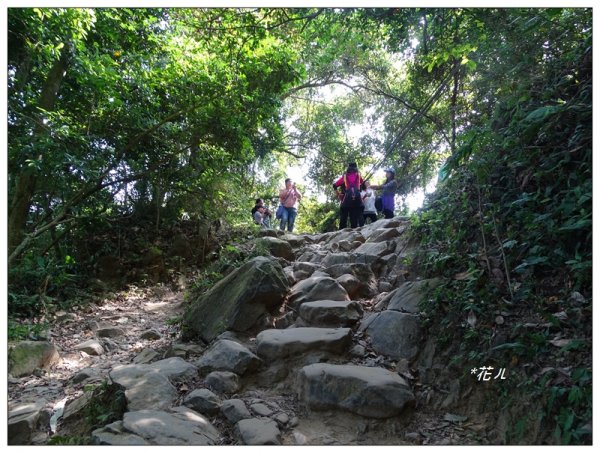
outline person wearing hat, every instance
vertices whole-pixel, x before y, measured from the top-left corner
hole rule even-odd
[[[340,229],[347,228],[348,216],[350,220],[350,226],[354,228],[358,227],[364,206],[360,192],[364,185],[364,181],[358,171],[357,164],[353,162],[349,164],[346,171],[333,185],[334,191],[340,186],[343,195],[341,199],[340,210]]]
[[[397,182],[395,179],[395,170],[392,168],[387,168],[385,171],[386,176],[386,180],[384,184],[380,185],[372,185],[371,188],[377,190],[382,189],[382,196],[383,210],[384,218],[388,219],[393,218],[394,214],[395,200],[394,202],[395,193],[397,189]]]

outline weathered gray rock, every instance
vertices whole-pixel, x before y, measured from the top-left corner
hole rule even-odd
[[[268,419],[251,418],[249,419],[240,420],[236,425],[235,429],[236,437],[245,445],[281,445],[281,434],[275,421]]]
[[[307,241],[307,237],[305,236],[298,235],[292,234],[285,234],[285,235],[281,237],[281,239],[289,243],[292,248],[298,248],[303,246]]]
[[[335,242],[331,244],[331,251],[334,252],[350,252],[355,249],[361,246],[363,242],[357,241],[352,242],[348,241],[338,241],[340,242]]]
[[[124,336],[125,334],[124,330],[118,327],[111,326],[105,325],[101,325],[97,330],[95,335],[99,338],[116,338]]]
[[[375,243],[384,242],[400,237],[404,230],[397,228],[381,228],[376,230],[368,237],[367,242],[371,243]]]
[[[86,416],[93,397],[93,392],[84,392],[81,396],[67,402],[64,408],[63,414],[59,422],[58,432],[64,436],[83,437],[89,434],[91,427]]]
[[[408,405],[414,404],[415,400],[414,396],[404,379],[398,375],[382,368],[347,365],[337,365],[320,363],[306,366],[301,369],[298,376],[298,396],[309,408],[315,410],[343,409],[363,416],[377,418],[388,418],[399,414]]]
[[[361,242],[361,243],[365,242],[365,238],[361,232],[355,229],[346,228],[346,229],[337,231],[326,237],[326,243],[331,246],[332,244],[341,242],[346,241],[350,243],[357,241]]]
[[[286,426],[290,422],[290,418],[289,417],[286,413],[282,412],[276,414],[271,418],[276,421],[279,426],[282,427]]]
[[[272,415],[273,414],[273,410],[265,404],[263,403],[253,403],[255,404],[251,404],[250,409],[254,415],[261,417],[268,417]]]
[[[257,337],[257,352],[258,356],[266,360],[280,359],[300,354],[311,351],[323,351],[335,353],[343,353],[347,348],[351,341],[351,330],[348,328],[328,328],[302,327],[301,328],[285,329],[286,330],[273,329],[262,331]]]
[[[150,445],[150,443],[138,435],[126,432],[123,427],[123,421],[120,420],[93,431],[91,437],[91,444],[96,445],[132,446],[141,445]]]
[[[345,289],[335,280],[330,277],[317,276],[313,276],[296,284],[292,289],[287,303],[293,308],[295,308],[306,302],[318,300],[348,300],[350,299]]]
[[[358,278],[351,274],[345,274],[335,279],[346,291],[351,299],[356,298],[362,287],[362,282]]]
[[[109,376],[112,381],[124,387],[129,410],[156,409],[165,409],[171,406],[178,396],[177,391],[172,382],[178,382],[192,379],[197,376],[197,368],[179,357],[173,357],[148,364],[120,365],[109,372]]]
[[[115,377],[112,371],[108,374],[114,382],[125,387],[125,394],[129,410],[134,411],[140,410],[167,409],[172,406],[179,396],[177,390],[166,376],[156,371],[147,370],[142,373],[135,373],[128,374],[121,372]]]
[[[92,368],[85,368],[76,373],[71,379],[72,384],[86,383],[97,382],[103,380],[99,370]]]
[[[42,414],[48,401],[41,399],[35,402],[17,404],[9,407],[7,417],[7,429],[8,445],[29,445],[34,434],[38,430],[40,419],[43,418]]]
[[[150,363],[159,359],[160,354],[156,351],[152,349],[148,348],[138,354],[133,360],[133,364],[146,364]]]
[[[423,297],[427,289],[436,287],[441,283],[441,279],[427,279],[429,280],[413,281],[407,282],[403,284],[398,288],[390,293],[386,298],[376,305],[376,309],[379,310],[387,309],[410,313],[419,313],[419,303]]]
[[[378,289],[380,293],[387,293],[392,291],[393,290],[393,286],[390,282],[386,281],[379,281],[378,285]]]
[[[243,400],[239,399],[230,399],[222,402],[221,408],[221,413],[232,423],[236,423],[241,420],[246,419],[252,418],[251,414]]]
[[[219,412],[221,406],[218,396],[209,390],[204,388],[202,389],[196,389],[186,396],[183,401],[183,405],[190,408],[195,411],[202,414],[212,415]]]
[[[179,357],[183,359],[186,359],[193,355],[198,355],[202,354],[205,349],[203,345],[199,344],[181,343],[172,343],[164,354],[164,358]]]
[[[237,392],[240,388],[240,383],[238,375],[232,372],[228,371],[213,371],[206,376],[206,384],[211,388],[217,392],[222,393],[233,393]]]
[[[321,263],[323,259],[327,256],[327,252],[321,250],[310,248],[304,248],[298,256],[297,261],[302,262],[307,262],[315,264]]]
[[[273,229],[261,229],[256,233],[257,237],[278,237],[278,235],[277,230]]]
[[[161,338],[161,334],[157,331],[154,329],[149,329],[141,334],[139,338],[146,340],[157,340]]]
[[[394,252],[395,247],[395,243],[391,241],[387,241],[383,242],[367,242],[362,245],[355,250],[354,254],[361,254],[382,257],[391,253]]]
[[[179,357],[173,357],[164,359],[145,365],[137,365],[144,368],[141,370],[147,370],[159,372],[168,378],[172,382],[178,382],[187,380],[196,377],[198,373],[198,369],[192,364]]]
[[[171,412],[167,412],[155,410],[146,410],[134,411],[125,413],[121,427],[122,433],[126,434],[127,439],[143,440],[150,445],[214,445],[218,442],[219,432],[205,417],[187,408],[176,408]],[[101,430],[96,430],[93,435],[97,439],[102,439]],[[116,442],[111,445],[127,445],[119,442],[123,437],[116,436]],[[138,438],[131,438],[132,434]],[[107,435],[103,440],[107,440]]]
[[[326,273],[337,280],[345,288],[352,299],[357,298],[372,298],[378,293],[378,283],[370,265],[362,263],[344,263],[331,266],[325,269]],[[351,275],[356,278],[351,280],[346,275]],[[345,281],[340,280],[343,276]]]
[[[287,240],[271,237],[262,237],[257,240],[257,244],[259,247],[263,247],[267,249],[272,256],[277,257],[284,258],[285,260],[292,261],[296,258],[290,244]]]
[[[213,344],[195,364],[198,368],[201,374],[204,374],[213,371],[231,371],[239,375],[256,370],[262,362],[259,358],[244,346],[234,341],[224,339],[213,342]]]
[[[359,302],[353,301],[341,301],[323,300],[321,301],[307,302],[301,305],[299,309],[299,314],[301,318],[305,320],[308,325],[322,327],[348,327],[353,325],[362,318],[363,310]]]
[[[379,353],[397,359],[405,358],[411,360],[416,357],[419,349],[420,339],[420,328],[418,316],[411,314],[398,312],[391,310],[387,310],[383,312],[375,314],[361,324],[359,330],[363,330],[369,335],[373,349]]]
[[[94,355],[98,356],[103,354],[105,352],[104,348],[102,344],[99,340],[91,339],[78,344],[73,349],[84,352],[90,355]]]
[[[9,346],[8,355],[8,373],[15,377],[20,377],[30,375],[38,368],[47,369],[60,362],[60,356],[56,347],[52,343],[37,341],[22,341],[12,346]]]
[[[360,264],[368,265],[375,276],[379,276],[381,272],[385,269],[386,264],[382,261],[381,256],[369,254],[352,252],[354,253],[331,253],[321,260],[321,264],[328,269],[337,265]]]
[[[289,288],[287,280],[282,268],[274,258],[258,257],[251,260],[232,272],[216,284],[213,288],[193,302],[184,316],[184,324],[191,334],[198,334],[205,342],[210,342],[225,330],[244,331],[250,330],[263,316],[281,304]]]
[[[296,281],[303,280],[308,278],[312,276],[315,271],[322,270],[322,266],[314,263],[306,262],[301,262],[296,261],[292,265],[293,270]]]

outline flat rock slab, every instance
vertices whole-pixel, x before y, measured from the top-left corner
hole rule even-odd
[[[344,301],[322,300],[320,301],[306,302],[299,307],[299,316],[311,326],[328,327],[347,327],[353,325],[362,318],[363,310],[359,302],[353,301]]]
[[[378,418],[387,418],[400,414],[407,405],[414,405],[415,399],[405,380],[397,374],[382,368],[350,365],[338,365],[319,363],[306,366],[301,369],[298,376],[298,397],[313,410],[341,409],[367,417]]]
[[[302,327],[300,328],[292,328],[283,330],[275,329],[266,330],[259,333],[257,337],[257,350],[258,356],[266,360],[279,359],[316,350],[337,353],[342,353],[349,345],[351,341],[351,330],[348,328],[330,328]]]
[[[171,357],[169,358],[146,364],[123,365],[115,367],[110,373],[111,379],[118,379],[123,376],[127,376],[131,379],[142,377],[148,372],[156,372],[162,374],[172,382],[176,382],[193,378],[197,376],[198,371],[197,367],[179,357]]]
[[[277,423],[273,420],[267,419],[251,418],[247,419],[241,420],[236,424],[235,429],[236,435],[244,445],[280,445],[281,443],[280,439],[281,435]]]
[[[127,400],[128,409],[133,411],[137,410],[152,409],[166,409],[172,406],[178,397],[178,391],[165,376],[155,371],[148,371],[143,375],[121,375],[116,378],[111,377],[112,381],[125,387],[125,396]]]
[[[110,380],[124,387],[129,410],[158,409],[165,409],[171,406],[178,396],[177,390],[172,383],[196,377],[198,372],[195,366],[178,357],[173,357],[148,364],[123,365],[115,367],[109,374]]]
[[[137,445],[141,444],[154,445],[215,445],[219,438],[219,432],[205,417],[187,408],[178,407],[169,412],[154,410],[144,410],[125,413],[122,423],[113,424],[93,432],[93,439],[97,443],[116,445]]]
[[[43,398],[38,401],[29,403],[22,403],[9,407],[8,414],[7,430],[8,436],[8,445],[28,445],[34,433],[38,427],[38,422],[43,411],[47,403]]]

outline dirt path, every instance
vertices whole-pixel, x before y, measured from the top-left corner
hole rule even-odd
[[[51,342],[57,346],[61,352],[61,362],[50,371],[40,371],[29,377],[8,379],[8,403],[26,402],[44,399],[56,406],[68,399],[72,399],[83,392],[81,385],[73,385],[72,378],[84,369],[92,367],[100,372],[98,380],[105,380],[110,370],[117,365],[130,363],[144,349],[149,347],[161,352],[168,348],[176,334],[176,329],[167,322],[182,313],[183,294],[161,286],[142,289],[134,287],[116,294],[114,298],[105,300],[102,305],[89,305],[81,309],[69,313],[59,312],[56,317],[56,322],[50,329]],[[104,354],[96,356],[75,350],[75,346],[85,341],[95,338],[94,332],[98,326],[104,325],[121,328],[126,335],[107,340]],[[160,338],[156,340],[143,340],[140,335],[151,328],[160,334]]]

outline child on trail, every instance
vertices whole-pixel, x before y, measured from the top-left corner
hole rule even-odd
[[[394,214],[394,209],[395,205],[394,198],[397,187],[397,181],[393,178],[395,178],[395,170],[391,168],[385,169],[386,178],[386,182],[381,185],[372,185],[371,188],[374,189],[382,189],[382,194],[383,210],[384,218],[389,219],[393,218]]]
[[[255,223],[262,225],[264,224],[266,228],[271,228],[270,224],[272,216],[271,212],[268,208],[264,207],[264,201],[261,197],[255,200],[255,206],[253,207],[251,212]],[[261,214],[261,222],[257,222],[257,218],[256,213],[260,208],[264,208]]]
[[[369,219],[371,223],[377,221],[377,214],[375,204],[376,195],[371,186],[369,181],[364,181],[365,190],[361,192],[361,196],[363,200],[364,205],[364,209],[360,226],[362,226],[366,224],[367,219]]]
[[[267,209],[263,206],[258,206],[256,210],[253,215],[254,221],[257,224],[261,226],[261,228],[265,229],[270,228],[270,225],[269,218],[266,213]]]

